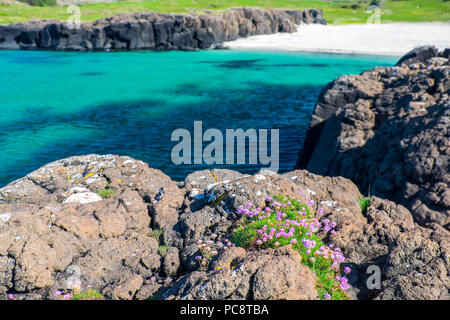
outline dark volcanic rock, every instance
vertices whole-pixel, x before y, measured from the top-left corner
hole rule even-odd
[[[308,197],[315,200],[317,209],[323,209],[322,218],[327,218],[337,223],[337,233],[328,239],[342,249],[347,259],[346,263],[354,270],[348,277],[352,287],[350,297],[356,299],[448,299],[448,294],[450,287],[450,265],[449,254],[450,232],[435,224],[423,228],[414,223],[413,216],[404,206],[372,196],[370,205],[363,214],[357,200],[361,195],[357,188],[350,180],[339,177],[323,177],[304,171],[298,170],[283,175],[293,180]],[[379,290],[369,290],[366,284],[367,278],[367,267],[375,265],[380,268],[383,281]]]
[[[295,24],[303,23],[326,23],[321,10],[307,10],[303,11],[289,10],[250,8],[234,8],[221,13],[211,14],[193,15],[146,13],[126,13],[92,22],[82,23],[79,28],[69,28],[67,23],[54,20],[42,20],[23,23],[15,23],[5,26],[0,26],[0,49],[39,49],[84,51],[89,50],[186,50],[205,49],[217,44],[243,37],[281,32],[296,32]]]
[[[389,199],[405,206],[411,210],[416,221],[423,225],[430,222],[435,222],[449,229],[450,217],[450,65],[444,53],[439,53],[434,47],[423,47],[413,51],[402,58],[397,66],[388,68],[376,68],[359,75],[349,75],[343,76],[331,83],[323,90],[313,114],[304,149],[299,165],[314,173],[333,176],[342,176],[350,179],[357,184],[361,191]]]

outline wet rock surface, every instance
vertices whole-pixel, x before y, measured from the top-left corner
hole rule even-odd
[[[84,22],[79,27],[55,20],[44,20],[15,23],[5,26],[0,26],[0,49],[37,49],[82,51],[101,50],[186,50],[205,49],[224,42],[254,35],[269,34],[280,32],[296,32],[295,24],[306,23],[313,23],[326,24],[321,10],[307,10],[303,11],[271,9],[246,8],[234,8],[224,12],[195,15],[148,13],[126,13],[92,22]]]
[[[416,222],[422,225],[434,222],[449,229],[450,225],[450,65],[447,55],[448,50],[441,52],[432,47],[422,47],[412,51],[402,58],[395,67],[375,68],[358,75],[345,75],[330,83],[322,92],[312,118],[308,131],[303,154],[298,166],[320,175],[345,177],[355,182],[363,193],[374,195],[402,204],[411,211]]]

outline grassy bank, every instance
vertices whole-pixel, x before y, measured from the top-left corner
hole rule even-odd
[[[82,21],[90,21],[124,12],[154,11],[159,12],[170,12],[185,13],[207,9],[212,10],[221,10],[237,6],[247,6],[271,8],[291,8],[296,9],[315,8],[324,10],[324,15],[328,22],[336,24],[351,23],[365,23],[370,14],[365,11],[371,1],[367,0],[152,0],[145,1],[123,1],[112,3],[85,4],[80,5]],[[450,2],[442,0],[404,0],[400,1],[384,0],[381,11],[381,22],[416,22],[437,21],[450,22]],[[30,6],[19,3],[8,5],[0,5],[0,24],[37,19],[53,19],[66,20],[70,15],[65,7],[40,7]]]

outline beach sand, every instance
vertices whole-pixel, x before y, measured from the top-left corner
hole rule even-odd
[[[450,47],[450,23],[436,23],[400,23],[378,24],[325,25],[299,25],[297,33],[281,33],[270,35],[264,35],[238,39],[238,40],[224,43],[232,49],[263,50],[303,51],[314,52],[347,53],[401,56],[418,46],[429,45],[434,45],[441,49]]]

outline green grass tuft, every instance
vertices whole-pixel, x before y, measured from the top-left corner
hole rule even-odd
[[[232,7],[243,6],[269,8],[300,9],[301,10],[314,8],[323,10],[325,19],[331,24],[365,23],[372,13],[365,11],[373,0],[246,0],[217,0],[212,4],[210,0],[180,0],[176,1],[158,0],[150,1],[120,1],[112,3],[90,3],[80,4],[82,21],[91,21],[125,12],[143,12],[148,11],[181,13],[200,12],[205,9],[214,10],[224,10]],[[381,22],[422,22],[439,21],[446,22],[450,21],[450,1],[434,0],[410,0],[406,1],[384,0],[381,9]],[[37,7],[14,3],[10,5],[0,5],[0,24],[38,19],[58,19],[63,21],[72,15],[67,12],[67,6],[53,6]]]
[[[311,269],[316,274],[316,286],[318,293],[320,299],[324,299],[325,294],[330,294],[332,300],[347,300],[348,298],[345,292],[339,287],[339,282],[336,278],[339,274],[339,270],[334,269],[330,257],[324,258],[316,248],[326,247],[323,241],[314,233],[309,234],[310,230],[301,225],[296,227],[287,221],[306,221],[311,222],[316,221],[315,215],[309,207],[299,201],[287,198],[288,197],[279,196],[275,199],[282,204],[278,207],[271,204],[267,206],[271,208],[270,214],[261,214],[261,216],[249,217],[243,217],[242,224],[234,230],[231,240],[235,245],[248,249],[274,248],[289,245],[301,255],[302,259],[302,264]],[[292,227],[295,229],[293,235],[287,238],[283,236],[270,238],[266,241],[261,243],[261,234],[258,234],[258,230],[265,228],[267,234],[271,228],[277,229],[277,234],[282,228],[287,230]],[[316,246],[309,252],[303,243],[303,239],[308,239],[316,242]],[[300,215],[299,212],[306,212],[306,215]],[[279,215],[284,213],[284,217]],[[291,241],[295,238],[296,242]],[[289,227],[285,227],[288,223]]]
[[[105,300],[105,298],[101,293],[96,290],[92,289],[87,290],[89,291],[84,292],[74,293],[71,299],[72,300]]]

